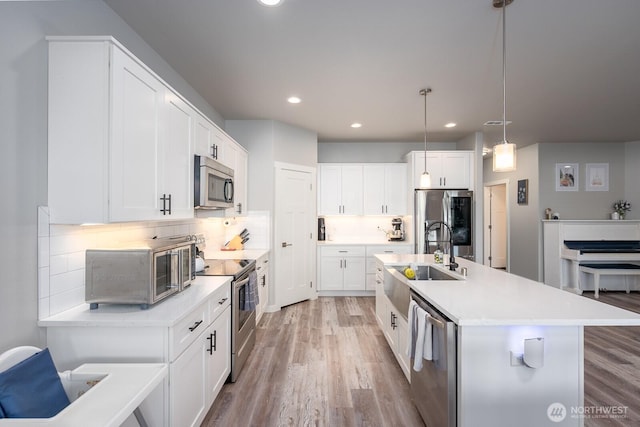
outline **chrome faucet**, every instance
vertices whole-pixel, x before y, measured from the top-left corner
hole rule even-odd
[[[453,236],[452,231],[449,225],[442,221],[435,221],[428,225],[428,226],[425,230],[425,250],[428,251],[428,236],[429,232],[434,225],[441,225],[445,226],[448,230],[449,234],[449,269],[454,272],[459,265],[455,262],[453,242]]]

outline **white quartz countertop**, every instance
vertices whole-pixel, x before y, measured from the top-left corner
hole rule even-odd
[[[640,314],[634,313],[538,282],[456,257],[456,262],[469,271],[465,280],[453,281],[419,281],[405,280],[411,288],[458,325],[574,325],[597,326],[640,325]],[[433,255],[399,254],[375,255],[387,266],[415,263],[419,265],[433,264]],[[445,256],[445,263],[449,260]]]
[[[256,260],[260,258],[269,252],[269,249],[245,249],[241,250],[230,251],[214,250],[205,250],[206,259],[251,259]]]
[[[101,304],[96,310],[89,310],[89,304],[82,304],[71,309],[39,321],[38,325],[42,327],[59,326],[110,326],[121,327],[134,326],[138,327],[155,326],[163,326],[170,327],[174,325],[195,309],[211,294],[223,286],[230,286],[232,276],[197,276],[192,285],[183,291],[173,295],[158,303],[151,305],[147,310],[142,310],[138,304],[133,305],[115,304]]]
[[[385,239],[379,239],[373,238],[369,239],[363,238],[342,238],[335,240],[317,241],[318,246],[343,245],[401,245],[412,246],[413,244],[412,242],[405,240],[400,241],[396,240],[392,241],[389,241]]]

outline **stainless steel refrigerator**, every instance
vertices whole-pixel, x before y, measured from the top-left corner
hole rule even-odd
[[[474,260],[473,240],[474,209],[473,192],[466,190],[434,190],[416,189],[414,196],[414,252],[418,254],[427,253],[432,253],[439,248],[446,253],[450,253],[450,238],[453,242],[454,256]],[[451,229],[451,236],[448,228],[438,222],[443,222]]]

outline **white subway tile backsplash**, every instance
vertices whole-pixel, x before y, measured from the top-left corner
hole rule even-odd
[[[80,287],[84,289],[85,272],[84,268],[81,270],[76,270],[55,275],[50,275],[50,295],[54,296],[58,294],[66,292],[72,289]]]
[[[225,218],[200,219],[165,222],[146,222],[87,226],[71,225],[49,224],[48,207],[39,207],[38,212],[38,255],[39,276],[38,280],[39,296],[39,319],[47,317],[84,303],[85,293],[85,251],[90,248],[109,247],[150,239],[155,236],[162,237],[190,234],[203,234],[211,248],[218,249],[224,242],[225,231],[222,223]],[[251,217],[240,221],[257,221],[251,236],[257,241],[263,240],[257,229],[270,221]],[[260,248],[268,247],[268,243]]]
[[[84,287],[80,288],[74,288],[64,292],[51,296],[49,304],[50,310],[50,315],[58,314],[64,311],[85,303],[85,292]]]

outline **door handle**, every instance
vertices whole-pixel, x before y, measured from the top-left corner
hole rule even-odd
[[[292,243],[281,242],[283,243],[281,244],[283,248],[290,246],[292,246]]]

